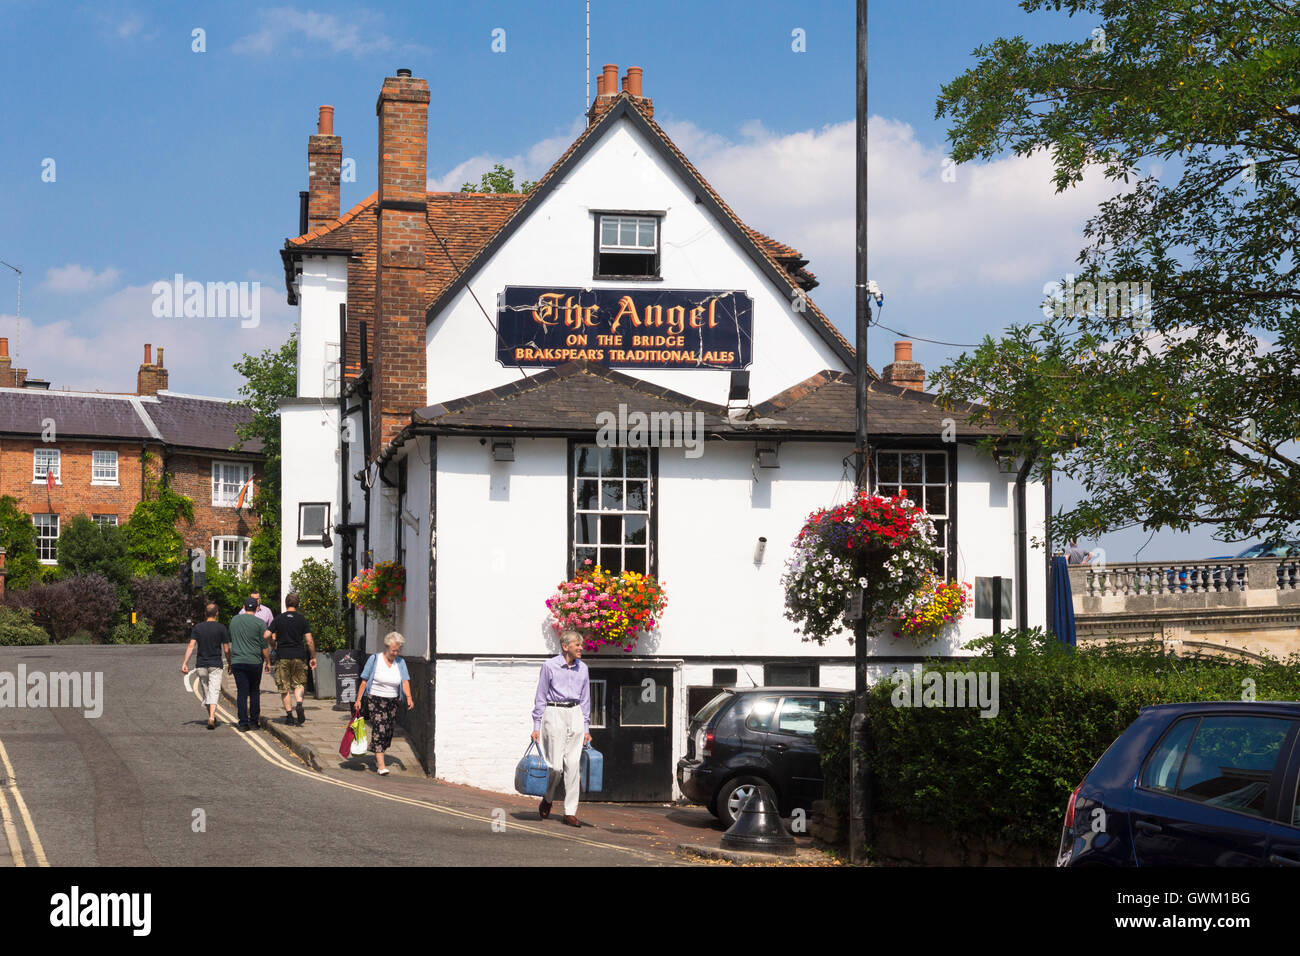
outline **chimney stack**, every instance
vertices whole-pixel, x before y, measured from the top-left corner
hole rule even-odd
[[[0,336],[0,387],[14,387],[14,376],[12,368],[12,360],[9,354],[8,343],[8,339]]]
[[[397,70],[397,76],[385,80],[377,101],[378,134],[377,260],[373,340],[375,376],[372,427],[378,440],[375,450],[381,450],[410,418],[412,410],[427,404],[425,337],[427,216],[427,151],[429,90],[426,80],[412,77],[409,70]]]
[[[882,375],[885,382],[902,388],[920,391],[924,390],[925,379],[924,366],[912,360],[912,344],[909,340],[896,341],[894,347],[895,352],[894,361],[883,369]]]
[[[168,389],[168,371],[162,366],[163,352],[162,346],[158,351],[158,361],[155,365],[151,359],[151,344],[144,344],[144,360],[138,370],[137,379],[137,395],[156,395],[158,391]]]
[[[654,113],[653,102],[642,94],[643,69],[639,67],[629,67],[620,84],[617,64],[605,64],[601,73],[598,77],[597,96],[588,112],[589,126],[595,123],[623,96],[628,96],[647,118],[652,118]]]
[[[333,106],[322,105],[319,110],[317,133],[309,137],[308,160],[309,185],[308,196],[307,225],[308,231],[321,227],[338,218],[340,211],[340,181],[342,156],[341,137],[333,135]]]

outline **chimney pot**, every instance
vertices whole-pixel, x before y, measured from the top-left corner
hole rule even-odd
[[[147,365],[151,365],[151,344],[144,344],[144,359],[142,364]]]
[[[912,352],[912,343],[909,341],[896,341],[894,345],[894,358],[895,362],[909,362],[913,361]]]
[[[8,342],[7,338],[0,337],[0,357],[9,358]]]
[[[629,81],[627,76],[625,75],[622,80],[621,90],[626,93],[629,89]]]
[[[160,346],[157,352],[157,364],[159,368],[162,368],[164,364],[164,348]]]
[[[333,120],[334,108],[329,105],[323,105],[319,107],[318,130],[318,135],[333,135]]]
[[[401,77],[411,77],[412,73],[411,69],[407,68],[399,68],[396,72],[396,76]]]
[[[642,96],[642,82],[643,72],[642,68],[633,66],[628,68],[626,80],[626,90],[633,96],[638,98]]]
[[[603,68],[604,86],[606,95],[613,95],[617,92],[618,82],[618,64],[606,63]]]

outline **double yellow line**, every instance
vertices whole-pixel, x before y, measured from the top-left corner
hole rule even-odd
[[[491,826],[499,824],[505,825],[511,831],[520,831],[599,848],[620,851],[650,862],[659,862],[658,858],[648,853],[628,847],[583,838],[579,836],[512,821],[507,825],[498,818],[378,791],[346,781],[338,780],[305,768],[302,764],[290,760],[276,750],[261,734],[252,731],[238,734],[255,752],[277,767],[310,779],[362,793],[380,799],[398,803],[449,816],[453,816]],[[238,719],[219,703],[216,711],[229,726],[234,727]],[[203,701],[196,682],[194,690],[196,698]]]
[[[43,847],[27,806],[18,787],[13,767],[2,741],[0,741],[0,764],[3,768],[4,781],[0,788],[0,820],[15,865],[24,868],[27,864],[19,834],[10,806],[11,800],[26,831],[35,865],[42,868],[49,866]]]

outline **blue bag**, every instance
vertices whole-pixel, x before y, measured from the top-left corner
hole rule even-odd
[[[536,741],[531,741],[527,750],[517,765],[515,773],[515,788],[518,793],[531,796],[545,797],[549,776],[549,768]]]
[[[603,755],[588,744],[586,744],[582,752],[580,767],[580,788],[582,793],[599,793],[603,786]]]

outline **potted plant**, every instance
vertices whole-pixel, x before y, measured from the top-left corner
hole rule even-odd
[[[891,613],[895,623],[894,637],[909,637],[919,646],[933,641],[947,627],[960,621],[970,604],[972,585],[966,582],[947,582],[932,573],[927,575],[919,588],[896,605]]]
[[[553,628],[557,633],[573,629],[583,636],[585,650],[596,651],[605,646],[617,646],[628,652],[632,651],[641,635],[655,628],[667,604],[663,583],[656,580],[654,576],[631,571],[612,572],[586,561],[573,579],[561,583],[556,591],[546,602]]]
[[[299,594],[299,609],[309,622],[315,646],[317,667],[314,674],[315,695],[317,699],[333,699],[335,691],[335,654],[346,647],[346,634],[338,586],[339,580],[331,563],[308,557],[290,577],[291,588]]]
[[[781,580],[785,591],[786,617],[794,623],[803,640],[822,644],[845,626],[845,609],[856,590],[862,594],[862,614],[871,632],[889,621],[892,609],[918,589],[938,557],[931,518],[905,496],[884,497],[860,491],[844,505],[811,513],[795,540]]]
[[[406,574],[403,566],[394,561],[381,561],[373,567],[361,570],[348,586],[348,596],[353,606],[379,618],[385,630],[394,630],[399,612],[399,605],[404,600],[405,578]]]

